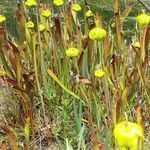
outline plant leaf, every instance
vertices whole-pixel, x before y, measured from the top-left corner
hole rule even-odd
[[[148,50],[149,38],[149,34],[150,28],[148,27],[149,28],[145,28],[141,39],[141,55],[143,63],[145,60],[146,55],[148,54]]]
[[[0,122],[0,127],[7,135],[12,146],[14,150],[19,150],[17,144],[16,138],[13,132],[7,127],[5,126],[7,125],[5,125],[1,123]]]
[[[26,125],[25,123],[24,131],[27,144],[28,142],[29,144],[30,132],[30,120],[29,116],[26,120]]]
[[[121,23],[123,23],[123,22],[127,16],[128,16],[131,11],[133,7],[131,4],[128,4],[126,7],[126,8],[122,14],[121,17]]]
[[[67,88],[62,84],[62,83],[52,71],[53,70],[48,69],[47,71],[50,76],[63,88],[66,92],[78,99],[79,99],[79,96],[78,96]]]

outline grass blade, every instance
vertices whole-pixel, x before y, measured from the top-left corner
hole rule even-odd
[[[63,88],[66,92],[78,99],[79,99],[79,96],[78,96],[67,88],[63,85],[63,84],[52,71],[53,70],[48,69],[47,71],[50,76]]]

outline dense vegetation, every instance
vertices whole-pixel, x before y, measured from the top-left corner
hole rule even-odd
[[[17,6],[17,1],[3,1],[0,5],[2,12],[0,15],[0,106],[0,149],[27,149],[76,150],[108,150],[115,149],[126,150],[149,149],[150,132],[150,74],[149,61],[150,17],[147,10],[141,3],[127,0],[126,1],[112,0],[107,1],[103,0],[100,3],[96,0],[79,1],[78,5],[67,1],[61,4],[62,0],[46,1],[37,2],[34,0],[21,1]],[[129,134],[125,135],[127,131]]]

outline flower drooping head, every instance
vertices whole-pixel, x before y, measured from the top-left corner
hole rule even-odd
[[[146,14],[140,14],[142,15],[138,15],[136,18],[136,20],[140,28],[144,28],[146,26],[150,23],[150,16]]]
[[[89,37],[92,41],[93,40],[99,41],[106,37],[106,32],[103,28],[97,27],[93,28],[92,31],[91,29],[89,33]]]
[[[66,55],[69,57],[77,57],[79,53],[79,50],[76,48],[72,47],[66,50]]]
[[[141,126],[135,123],[127,121],[123,121],[123,122],[117,124],[114,129],[114,134],[115,140],[118,146],[123,149],[128,148],[135,150],[137,150],[138,146],[138,139],[143,139],[144,137],[143,132],[143,128],[142,130]]]
[[[6,17],[0,14],[0,24],[4,23],[6,21]]]
[[[37,4],[36,0],[28,0],[25,2],[25,6],[29,8],[33,8],[37,6]]]
[[[55,6],[62,6],[64,4],[64,0],[54,0],[53,2]]]

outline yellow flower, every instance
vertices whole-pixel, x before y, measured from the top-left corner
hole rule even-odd
[[[123,149],[130,148],[130,150],[137,150],[138,146],[138,139],[143,139],[144,137],[143,130],[140,125],[137,124],[132,122],[127,121],[123,121],[123,122],[117,124],[114,129],[114,134],[115,140],[117,144],[118,147],[119,145],[119,148]]]
[[[8,74],[4,71],[1,71],[0,69],[0,77],[5,76]]]
[[[90,10],[89,9],[86,13],[86,17],[92,17],[93,16],[93,12]]]
[[[38,26],[40,32],[44,32],[46,29],[45,25],[41,24]]]
[[[79,53],[79,50],[76,48],[73,47],[66,50],[66,55],[69,57],[77,57]]]
[[[73,4],[72,6],[72,10],[77,12],[80,11],[81,11],[81,6],[78,4]]]
[[[99,70],[96,70],[94,74],[95,74],[95,76],[100,78],[104,76],[105,74],[105,72],[101,69],[97,69]]]
[[[92,31],[91,29],[89,33],[89,37],[91,40],[95,40],[99,41],[106,37],[106,31],[103,29],[99,27],[97,27],[93,28]]]
[[[141,48],[141,46],[139,42],[136,42],[132,45],[137,48]]]
[[[37,6],[37,4],[36,0],[28,0],[25,2],[25,6],[30,7],[28,8],[33,8]]]
[[[55,0],[53,1],[54,5],[58,6],[62,6],[64,4],[64,0]]]
[[[42,16],[46,18],[49,18],[51,15],[51,11],[47,9],[48,10],[43,10],[41,13]]]
[[[5,22],[6,21],[6,17],[0,14],[0,24]]]
[[[34,23],[31,21],[30,21],[25,24],[26,28],[31,29],[35,28],[34,27]]]
[[[145,14],[142,14],[138,16],[137,15],[136,20],[140,28],[144,28],[146,26],[150,23],[150,16]]]

